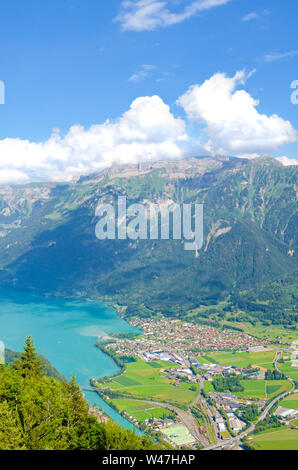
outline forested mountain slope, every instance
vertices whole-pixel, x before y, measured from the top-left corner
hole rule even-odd
[[[139,437],[133,432],[121,428],[111,420],[106,423],[98,423],[95,417],[89,414],[88,405],[74,379],[70,382],[59,382],[53,378],[46,377],[42,363],[35,351],[31,338],[27,338],[25,349],[20,358],[8,366],[0,365],[0,450],[144,450],[161,448],[145,436]]]
[[[163,313],[170,315],[186,315],[201,307],[215,307],[220,315],[241,311],[241,315],[258,316],[264,321],[293,324],[297,321],[297,200],[297,167],[285,167],[273,159],[266,157],[250,161],[232,158],[195,158],[174,162],[158,162],[150,164],[117,166],[98,174],[65,184],[36,184],[12,187],[0,187],[0,288],[32,289],[47,294],[104,298],[127,308],[126,315]],[[95,235],[95,210],[99,202],[117,202],[117,196],[126,196],[129,203],[204,203],[204,245],[198,253],[184,250],[184,244],[179,240],[98,240]]]

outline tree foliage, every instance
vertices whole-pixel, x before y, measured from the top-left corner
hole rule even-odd
[[[70,382],[59,382],[53,378],[45,376],[43,367],[37,355],[31,338],[27,338],[25,347],[20,359],[16,361],[14,365],[1,367],[0,372],[0,450],[110,450],[136,450],[158,449],[157,445],[153,444],[151,440],[145,436],[139,437],[132,431],[121,429],[115,422],[100,423],[89,412],[89,407],[73,377]]]

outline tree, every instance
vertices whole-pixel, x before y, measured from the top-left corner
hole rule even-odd
[[[19,374],[24,378],[28,376],[43,376],[44,374],[45,367],[41,359],[39,359],[34,346],[32,338],[28,336],[25,342],[24,351],[21,355],[21,358],[15,361],[13,365],[13,368],[18,371]]]
[[[0,450],[18,450],[25,449],[23,442],[22,430],[18,419],[17,414],[10,409],[7,401],[0,402]]]
[[[43,371],[43,365],[35,351],[31,337],[27,338],[24,352],[14,366],[5,366],[0,368],[0,450],[106,450],[153,450],[162,448],[158,444],[154,444],[148,436],[137,436],[135,432],[120,428],[117,424],[111,421],[107,423],[99,423],[96,418],[89,413],[89,408],[80,388],[76,383],[74,378],[68,383],[60,382],[53,378],[46,377]]]

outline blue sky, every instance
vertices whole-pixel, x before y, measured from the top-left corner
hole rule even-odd
[[[298,4],[292,0],[134,0],[123,2],[119,0],[50,0],[9,0],[1,3],[0,56],[0,80],[5,83],[5,104],[0,106],[0,181],[48,179],[58,180],[69,174],[86,173],[119,161],[134,161],[152,158],[172,158],[196,154],[216,153],[256,155],[264,153],[298,159],[298,147],[294,131],[298,128],[298,106],[291,103],[291,83],[298,78],[298,43],[297,26]],[[213,100],[212,90],[214,85],[223,91]],[[236,121],[241,122],[238,139],[233,130]],[[234,96],[238,89],[244,91],[246,96]],[[198,88],[211,78],[210,87]],[[252,144],[254,131],[259,135]],[[235,73],[245,71],[242,75],[235,78]],[[259,100],[254,105],[248,100]],[[219,121],[214,117],[223,114]],[[108,118],[111,126],[104,124]]]

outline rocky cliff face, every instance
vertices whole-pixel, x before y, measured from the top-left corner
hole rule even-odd
[[[100,296],[128,306],[127,313],[153,314],[159,312],[184,316],[200,306],[220,305],[224,302],[233,309],[237,302],[243,301],[243,291],[256,298],[274,281],[282,297],[295,285],[297,262],[297,167],[284,167],[273,159],[266,158],[250,161],[231,158],[193,158],[187,160],[136,165],[116,166],[97,174],[64,184],[39,184],[11,187],[0,187],[0,249],[1,285],[24,289],[28,288],[51,294]],[[116,202],[118,195],[126,196],[129,203],[171,202],[204,203],[204,245],[198,253],[186,252],[180,240],[98,240],[95,236],[95,209],[100,201]],[[287,305],[292,316],[296,303],[295,291]]]

